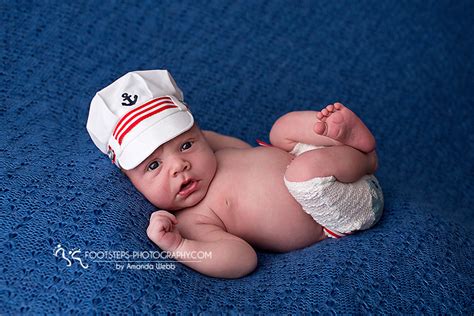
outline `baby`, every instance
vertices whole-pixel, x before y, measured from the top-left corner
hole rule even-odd
[[[340,103],[331,104],[319,112],[311,111],[291,112],[278,119],[270,130],[270,145],[254,148],[239,139],[200,129],[183,100],[183,94],[167,71],[163,70],[129,72],[96,94],[91,103],[87,128],[94,142],[128,177],[136,188],[154,205],[160,209],[151,215],[147,236],[160,248],[173,254],[180,261],[180,253],[203,251],[212,254],[211,258],[199,261],[181,260],[187,266],[209,276],[227,278],[237,278],[252,272],[257,264],[257,257],[253,247],[279,252],[284,252],[305,247],[329,237],[338,238],[356,231],[370,228],[380,219],[383,209],[383,194],[373,174],[377,168],[374,138],[368,129],[354,113]]]

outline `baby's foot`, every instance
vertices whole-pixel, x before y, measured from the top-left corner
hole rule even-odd
[[[356,114],[340,103],[336,103],[333,105],[329,105],[320,112],[317,112],[317,117],[319,120],[314,126],[314,130],[317,134],[326,136],[336,140],[344,144],[352,147],[364,152],[369,153],[375,149],[375,140],[372,134],[362,121],[358,118]]]

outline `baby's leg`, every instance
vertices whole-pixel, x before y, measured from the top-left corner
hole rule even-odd
[[[339,182],[348,183],[355,182],[365,175],[374,173],[377,167],[377,157],[375,151],[366,154],[349,146],[341,145],[312,150],[306,152],[296,157],[290,164],[285,174],[285,178],[291,182],[301,182],[320,177],[334,176]]]
[[[351,111],[346,107],[339,103],[328,106],[320,112],[310,111],[292,112],[285,115],[278,119],[273,126],[270,135],[270,140],[272,144],[287,151],[291,151],[297,143],[303,143],[322,146],[347,145],[367,153],[372,152],[375,148],[375,140],[372,134],[359,118]]]
[[[359,150],[368,153],[375,149],[375,139],[370,131],[355,113],[340,103],[335,103],[334,105],[330,105],[316,114],[319,121],[314,125],[314,130],[317,134],[327,136]]]
[[[279,118],[274,124],[270,132],[270,140],[271,144],[284,150],[289,152],[292,151],[296,144],[299,143],[309,144],[317,146],[329,146],[342,145],[342,143],[329,137],[315,133],[314,129],[315,123],[320,121],[317,117],[317,111],[294,111],[286,114]]]

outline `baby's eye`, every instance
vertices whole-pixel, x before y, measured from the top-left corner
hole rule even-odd
[[[157,161],[152,161],[154,162],[151,162],[148,166],[147,170],[150,171],[157,169],[160,165],[161,164]]]
[[[188,141],[184,143],[183,143],[181,147],[181,151],[183,151],[187,150],[191,148],[194,142],[192,141]]]

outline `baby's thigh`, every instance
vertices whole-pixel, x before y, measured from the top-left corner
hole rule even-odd
[[[279,118],[274,124],[270,133],[270,142],[274,145],[290,152],[297,143],[301,143],[310,144],[318,146],[329,146],[340,145],[341,143],[328,137],[315,133],[314,128],[315,123],[319,121],[316,116],[317,112],[315,111],[298,111],[294,112],[291,112]]]
[[[313,131],[313,126],[317,120],[315,111],[299,111],[295,112],[291,112],[286,114],[281,117],[274,123],[270,132],[270,140],[273,145],[279,145],[288,143],[289,140],[293,141],[304,142],[305,139],[313,138],[315,134]],[[292,148],[288,148],[289,152]]]
[[[306,151],[292,160],[285,173],[286,180],[293,182],[303,182],[318,177],[325,177],[333,175],[332,165],[332,161],[334,158],[331,152],[325,148]]]

